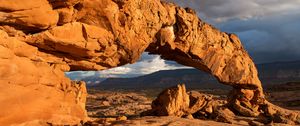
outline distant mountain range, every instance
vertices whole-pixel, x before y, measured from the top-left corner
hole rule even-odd
[[[221,84],[211,75],[202,71],[195,69],[179,69],[175,70],[164,70],[152,73],[147,75],[131,78],[100,78],[95,76],[91,76],[81,79],[87,82],[89,86],[92,86],[93,88],[108,89],[139,89],[160,88],[164,88],[182,83],[186,84],[187,88],[211,89],[221,88],[222,89],[231,88]],[[300,61],[296,61],[292,62],[280,62],[274,63],[258,64],[257,67],[259,72],[259,76],[264,86],[287,83],[288,82],[300,82]]]

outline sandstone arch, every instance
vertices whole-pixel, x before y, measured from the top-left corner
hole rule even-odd
[[[72,124],[77,123],[86,118],[84,103],[85,103],[86,90],[83,82],[74,82],[65,77],[63,72],[75,70],[102,70],[136,62],[145,50],[151,53],[159,54],[165,59],[174,60],[181,64],[191,66],[212,73],[221,82],[235,87],[236,94],[231,98],[232,104],[237,104],[238,99],[237,95],[245,95],[253,109],[249,109],[239,106],[241,112],[247,111],[253,117],[257,109],[264,101],[262,89],[254,63],[243,48],[239,39],[234,35],[221,32],[200,20],[192,9],[185,9],[172,4],[162,3],[158,0],[85,0],[67,0],[63,1],[53,0],[28,0],[23,5],[21,0],[6,1],[0,0],[0,84],[0,106],[4,111],[0,111],[0,122],[3,124],[22,123],[35,120],[41,120],[56,124]],[[20,113],[21,109],[25,113]]]

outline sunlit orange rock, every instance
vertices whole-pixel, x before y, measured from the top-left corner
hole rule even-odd
[[[84,106],[85,102],[86,90],[83,82],[74,82],[65,77],[64,72],[78,70],[103,70],[136,62],[145,51],[155,54],[159,54],[163,59],[172,60],[184,65],[193,67],[213,74],[221,83],[233,86],[236,92],[244,93],[249,103],[255,108],[264,102],[263,92],[254,63],[242,46],[241,42],[236,35],[221,32],[198,18],[193,10],[179,7],[173,4],[163,3],[158,0],[63,0],[0,0],[0,101],[0,124],[19,124],[39,120],[43,122],[55,124],[77,124],[87,118]],[[230,103],[241,106],[234,101],[239,100],[237,95],[230,97]],[[249,90],[246,92],[240,92],[245,89]],[[255,110],[251,108],[249,112]]]

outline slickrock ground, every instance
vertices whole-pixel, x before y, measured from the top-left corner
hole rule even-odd
[[[124,126],[122,125],[135,126],[139,126],[143,125],[147,126],[151,125],[153,126],[168,125],[172,126],[193,125],[230,125],[225,123],[212,121],[213,120],[205,120],[193,119],[181,118],[173,116],[163,116],[159,117],[153,116],[140,117],[140,114],[145,111],[151,109],[151,105],[152,99],[146,94],[142,91],[105,91],[93,90],[89,92],[87,99],[87,109],[89,117],[91,117],[91,121],[84,124],[87,125],[117,125]],[[242,122],[242,121],[238,124],[247,124],[247,122]],[[124,121],[119,119],[124,118],[125,115],[126,119]],[[176,102],[175,98],[173,102]]]
[[[212,96],[206,95],[195,91],[187,92],[186,91],[185,85],[179,85],[174,87],[168,88],[158,95],[157,99],[154,100],[151,105],[152,109],[144,112],[140,115],[145,116],[172,116],[190,118],[207,119],[211,119],[220,122],[228,123],[233,124],[237,124],[241,121],[247,122],[250,125],[258,124],[261,125],[276,123],[283,123],[293,125],[300,124],[300,119],[299,112],[290,112],[289,110],[285,110],[280,108],[276,108],[270,104],[264,108],[265,113],[260,113],[256,116],[240,117],[244,115],[239,112],[243,111],[247,113],[249,111],[242,110],[238,111],[235,109],[244,109],[237,106],[232,106],[223,100],[213,99]]]
[[[104,91],[100,91],[94,90],[96,91],[89,91],[90,93],[87,98],[86,108],[88,112],[88,116],[91,117],[96,118],[125,116],[128,117],[139,117],[140,113],[151,108],[151,99],[147,98],[144,94],[139,93],[127,92]]]
[[[232,124],[221,123],[213,121],[206,121],[194,119],[188,119],[171,116],[157,117],[153,117],[149,116],[151,117],[146,117],[138,118],[133,120],[121,121],[115,123],[112,125],[119,126],[231,126]]]
[[[53,0],[0,0],[0,108],[4,111],[0,111],[0,124],[4,125],[19,124],[34,124],[73,125],[86,121],[87,117],[85,106],[86,96],[85,84],[81,82],[75,82],[65,77],[64,72],[78,70],[102,70],[136,62],[144,51],[161,55],[164,59],[176,61],[181,64],[194,67],[212,74],[222,83],[235,87],[228,100],[230,105],[243,116],[256,116],[261,113],[275,114],[261,108],[273,108],[265,99],[259,78],[253,61],[244,49],[237,35],[221,32],[198,18],[196,13],[192,9],[179,7],[173,4],[163,3],[158,0]]]
[[[291,121],[287,124],[280,123],[280,118],[273,119],[270,117],[267,118],[263,116],[253,117],[245,117],[225,107],[226,99],[217,96],[221,95],[217,92],[209,92],[213,94],[204,93],[201,91],[188,91],[184,92],[184,86],[179,85],[178,87],[173,87],[165,90],[160,93],[157,98],[152,104],[152,111],[151,108],[152,94],[157,92],[146,94],[145,91],[122,91],[112,90],[108,91],[98,90],[93,90],[89,91],[89,95],[87,98],[87,110],[90,117],[92,117],[90,121],[84,124],[88,126],[109,125],[119,125],[138,126],[142,125],[149,126],[160,126],[164,125],[177,126],[188,125],[186,126],[201,125],[213,126],[234,125],[270,125],[277,126],[287,125],[285,126],[294,125]],[[269,94],[270,95],[275,96],[280,92],[286,92],[284,91],[280,91]],[[187,103],[183,102],[183,99],[187,99],[191,102]],[[189,98],[184,98],[182,94],[185,94]],[[181,106],[186,106],[186,109],[181,109]],[[177,114],[183,115],[179,118]],[[167,92],[173,92],[170,94]],[[133,103],[136,106],[132,106]],[[158,114],[162,116],[157,116]]]

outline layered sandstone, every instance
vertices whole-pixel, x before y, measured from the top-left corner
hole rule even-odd
[[[34,120],[41,120],[51,123],[69,124],[78,123],[86,118],[85,109],[85,87],[82,82],[76,83],[65,77],[63,72],[78,70],[103,70],[127,64],[136,62],[144,51],[161,55],[164,59],[177,61],[178,63],[206,71],[214,75],[220,82],[233,86],[235,89],[229,101],[238,111],[247,116],[254,116],[258,112],[258,108],[264,101],[261,84],[257,75],[257,71],[253,62],[242,46],[240,41],[236,35],[221,32],[198,18],[193,10],[167,3],[163,3],[158,0],[68,0],[62,1],[58,0],[0,0],[0,80],[1,84],[0,93],[0,106],[4,111],[0,111],[0,124],[22,123]],[[246,100],[241,100],[239,96],[247,96]],[[19,114],[20,110],[25,112]]]
[[[59,64],[51,64],[42,61],[42,59],[37,55],[40,53],[36,47],[28,45],[28,44],[13,37],[9,37],[6,32],[1,30],[0,33],[0,79],[0,109],[1,107],[0,116],[0,121],[1,125],[16,124],[38,120],[45,122],[43,123],[60,124],[76,124],[82,120],[86,120],[85,100],[87,94],[85,84],[84,82],[75,82],[65,77],[62,69],[70,69]]]

